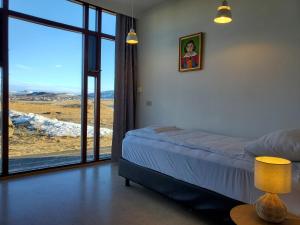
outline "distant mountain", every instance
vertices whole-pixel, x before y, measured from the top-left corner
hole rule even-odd
[[[101,98],[104,99],[114,99],[114,91],[110,90],[111,91],[107,91],[101,92]],[[94,98],[95,94],[93,93],[89,93],[88,96],[88,98]]]
[[[33,92],[34,91],[25,90],[23,91],[18,91],[20,92],[16,91],[12,93],[14,93],[22,95],[28,94],[32,94]]]
[[[38,91],[33,91],[23,90],[25,91],[11,92],[9,93],[12,95],[19,95],[31,97],[38,96],[36,97],[41,96],[50,96],[71,95],[73,96],[75,94],[61,93],[52,92]]]
[[[114,99],[114,91],[112,90],[108,91],[101,92],[101,98],[106,99]]]
[[[39,91],[29,91],[25,90],[27,91],[13,92],[11,92],[10,95],[28,97],[34,98],[39,97],[47,97],[51,98],[62,97],[70,97],[77,98],[81,96],[80,94],[64,93],[49,92]],[[112,90],[108,91],[101,92],[101,98],[104,99],[113,99],[114,97],[114,91]],[[93,93],[89,93],[88,96],[88,98],[94,98],[95,94]]]
[[[26,96],[54,96],[59,95],[55,93],[45,92],[33,92],[31,93],[27,93]]]

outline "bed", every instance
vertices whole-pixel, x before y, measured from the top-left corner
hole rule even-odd
[[[167,128],[149,127],[128,132],[123,142],[122,154],[122,158],[120,162],[119,174],[125,178],[128,185],[130,180],[197,209],[214,209],[226,211],[239,204],[248,203],[254,203],[257,198],[263,194],[254,187],[253,171],[254,157],[245,153],[244,146],[249,140],[244,138],[230,137],[206,132],[198,130],[187,130],[175,128]],[[287,205],[289,211],[300,216],[300,163],[293,163],[293,189],[292,193],[281,196]]]

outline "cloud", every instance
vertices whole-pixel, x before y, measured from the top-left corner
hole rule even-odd
[[[33,69],[29,66],[28,66],[21,64],[16,64],[16,66],[15,64],[16,68],[23,70],[30,71],[28,70],[32,70]]]
[[[59,64],[55,65],[55,68],[62,68],[63,66]]]

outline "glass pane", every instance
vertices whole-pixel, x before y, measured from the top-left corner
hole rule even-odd
[[[10,117],[13,127],[13,134],[9,139],[9,160],[10,166],[9,171],[12,172],[36,169],[80,162],[81,114],[81,94],[82,62],[82,36],[81,34],[39,25],[15,19],[9,18],[9,74],[10,82],[9,86],[10,94],[9,98],[10,110]]]
[[[98,30],[97,29],[96,25],[97,26],[96,18],[97,18],[96,14],[96,10],[92,8],[89,8],[89,30],[94,31]]]
[[[103,11],[102,14],[102,33],[103,33],[115,36],[116,32],[116,15],[108,12]]]
[[[96,69],[96,42],[97,40],[95,36],[91,36],[90,34],[89,38],[89,42],[88,57],[88,70],[91,71],[95,71]]]
[[[79,27],[83,27],[83,5],[79,4],[66,0],[9,0],[9,8],[12,10],[23,13],[42,18],[62,23]]]
[[[94,122],[95,96],[95,78],[93,77],[88,77],[88,139],[87,144],[87,160],[90,161],[94,160],[94,149],[93,145],[94,139]]]
[[[113,121],[114,99],[114,91],[115,69],[115,42],[110,40],[102,39],[101,48],[101,65],[102,69],[101,76],[101,98],[100,121],[100,158],[108,157],[111,153],[112,140],[113,128]]]

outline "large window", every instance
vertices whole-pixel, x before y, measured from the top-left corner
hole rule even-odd
[[[8,29],[3,32],[7,34],[7,44],[9,48],[8,60],[4,60],[3,67],[10,70],[2,75],[10,78],[5,80],[0,91],[0,117],[3,108],[6,104],[2,104],[2,93],[9,107],[9,111],[4,111],[4,118],[8,117],[9,129],[9,140],[0,150],[4,151],[2,163],[4,169],[3,174],[39,169],[102,159],[110,157],[112,144],[114,96],[115,41],[116,18],[115,14],[94,6],[67,0],[27,0],[4,0],[8,5],[4,3],[3,9],[8,11],[7,24]],[[89,23],[85,23],[85,17],[89,19]],[[2,132],[7,132],[5,127]],[[102,24],[97,23],[102,20]]]
[[[48,27],[31,23],[16,19],[9,19],[9,60],[10,64],[9,69],[10,84],[9,82],[10,98],[10,116],[13,126],[13,134],[10,138],[9,144],[10,170],[15,171],[31,169],[69,163],[80,162],[81,113],[81,88],[82,66],[82,34]]]

